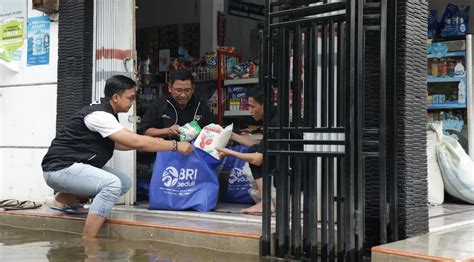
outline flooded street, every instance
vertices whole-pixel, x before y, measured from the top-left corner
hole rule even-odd
[[[113,239],[101,238],[90,240],[83,240],[80,235],[59,232],[8,227],[0,225],[0,261],[103,261],[145,261],[149,262],[158,261],[248,261],[262,261],[259,257],[245,254],[229,253],[206,249],[190,247],[154,241],[132,241]]]

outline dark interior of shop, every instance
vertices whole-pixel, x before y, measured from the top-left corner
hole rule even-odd
[[[193,73],[195,80],[194,95],[206,101],[218,120],[218,111],[216,107],[218,82],[222,83],[223,95],[221,101],[224,112],[231,112],[234,108],[237,116],[228,116],[224,113],[222,117],[222,127],[232,124],[234,132],[248,134],[257,132],[255,137],[260,138],[261,123],[252,119],[245,104],[240,104],[240,99],[233,98],[233,93],[239,92],[238,96],[245,95],[245,89],[252,85],[224,86],[224,79],[218,79],[216,75],[218,59],[227,59],[223,56],[217,59],[216,50],[206,50],[201,47],[200,11],[202,8],[199,0],[191,1],[173,1],[165,3],[161,1],[136,0],[136,45],[139,75],[136,107],[137,105],[137,116],[142,117],[153,100],[168,92],[169,71],[172,67],[187,68]],[[241,58],[240,62],[249,61],[255,66],[258,62],[258,31],[261,27],[262,21],[229,15],[226,13],[223,21],[224,29],[218,27],[218,33],[226,36],[219,40],[227,46],[236,48],[231,52]],[[137,152],[137,203],[148,201],[148,187],[152,174],[156,154],[141,152]],[[225,65],[230,72],[232,66],[226,60]],[[245,77],[255,79],[258,75],[254,75]]]

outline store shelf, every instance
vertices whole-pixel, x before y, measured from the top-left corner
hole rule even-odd
[[[204,80],[195,80],[195,83],[198,84],[213,82],[217,81],[217,79],[206,79]]]
[[[250,78],[246,79],[238,79],[224,80],[224,86],[235,85],[251,84],[255,84],[259,82],[259,79],[257,78]]]
[[[465,77],[466,76],[452,77],[434,77],[431,76],[427,77],[427,82],[429,83],[433,83],[450,82],[457,82],[462,81]]]
[[[250,112],[246,110],[235,110],[233,111],[224,111],[224,116],[229,117],[234,117],[247,116],[251,116]]]
[[[441,58],[450,57],[465,56],[466,52],[464,51],[459,51],[457,52],[449,52],[442,56],[438,56],[433,54],[428,54],[428,56],[426,56],[430,59],[431,58]]]
[[[457,102],[447,102],[443,103],[429,104],[427,106],[427,109],[451,109],[462,108],[466,108],[466,104],[461,104]]]

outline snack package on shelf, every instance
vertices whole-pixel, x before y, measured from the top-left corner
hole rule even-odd
[[[220,159],[219,154],[216,148],[221,147],[225,147],[229,141],[232,134],[233,124],[229,125],[224,128],[217,124],[209,124],[203,128],[194,143],[194,146],[201,149],[217,159]]]
[[[432,39],[436,36],[438,27],[438,21],[437,10],[430,10],[428,18],[428,39]]]
[[[232,68],[231,72],[228,72],[227,78],[230,79],[244,79],[258,77],[258,66],[255,62],[249,61],[247,62],[235,64]]]
[[[443,37],[462,36],[466,35],[469,30],[469,13],[470,7],[468,4],[467,6],[463,5],[459,6],[449,3],[446,8],[443,15],[442,20],[440,23],[440,29],[442,38]]]

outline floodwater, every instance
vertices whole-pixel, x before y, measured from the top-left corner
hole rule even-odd
[[[242,254],[223,252],[212,250],[185,246],[155,241],[132,241],[115,239],[101,238],[90,240],[84,240],[80,235],[61,232],[16,228],[0,225],[0,261],[32,261],[36,262],[47,261],[142,261],[152,262],[185,261],[254,261],[263,261],[257,256]]]

